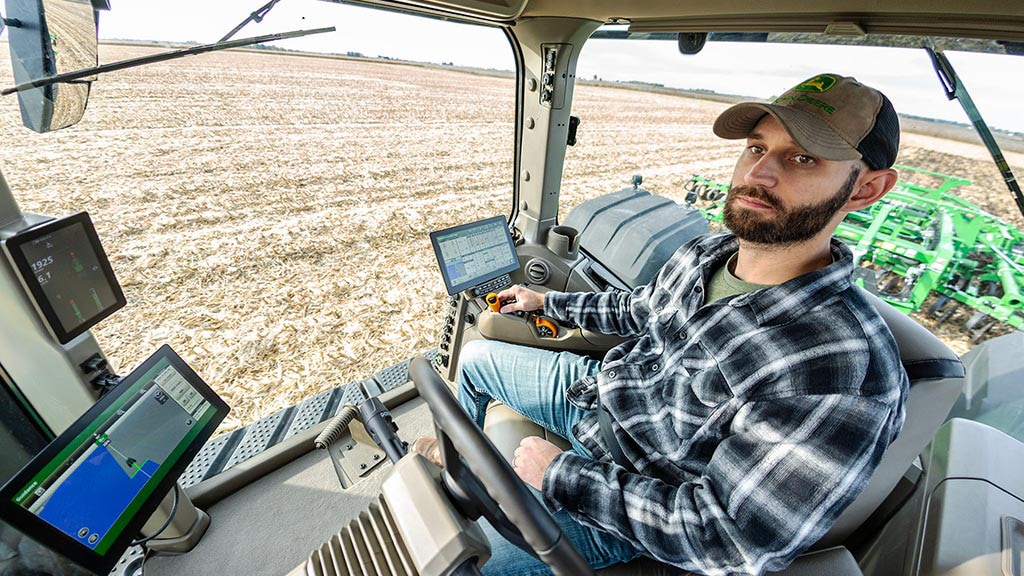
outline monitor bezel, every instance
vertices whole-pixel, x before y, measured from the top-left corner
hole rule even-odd
[[[168,345],[164,344],[37,455],[0,489],[0,518],[37,542],[85,568],[98,573],[108,573],[118,561],[185,469],[229,412],[230,408]],[[160,481],[105,554],[99,554],[14,502],[14,497],[79,434],[108,408],[129,392],[148,371],[165,358],[213,406],[215,413]]]
[[[23,286],[28,293],[36,309],[51,335],[62,345],[70,342],[127,304],[125,296],[102,245],[88,212],[81,212],[67,217],[51,220],[18,233],[3,241],[4,250],[18,274]],[[22,248],[34,240],[76,224],[81,224],[92,249],[115,298],[115,303],[71,330],[66,330],[42,287],[39,283]]]
[[[429,233],[430,239],[448,294],[453,295],[488,281],[492,279],[519,269],[520,264],[518,255],[508,227],[508,221],[501,215],[436,231]],[[473,279],[456,285],[452,285],[437,238],[443,234],[448,234],[475,227],[483,227],[500,222],[505,233],[507,244],[513,256],[513,263],[495,272],[491,276],[481,279]]]

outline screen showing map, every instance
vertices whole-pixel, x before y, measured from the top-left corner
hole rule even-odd
[[[431,240],[450,295],[518,269],[519,263],[508,228],[508,224],[502,216],[492,218],[431,233]]]
[[[144,521],[215,427],[227,414],[227,407],[169,347],[164,346],[95,407],[52,443],[3,489],[4,506],[20,510],[12,524],[18,524],[26,512],[97,555],[119,557],[137,533],[140,521]],[[57,542],[31,529],[25,531],[42,543]]]

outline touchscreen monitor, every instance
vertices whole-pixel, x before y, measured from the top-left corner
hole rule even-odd
[[[505,217],[497,216],[480,221],[461,225],[431,233],[430,237],[444,280],[448,293],[452,295],[518,269],[519,262]]]
[[[0,490],[0,518],[43,545],[100,574],[109,571],[125,551],[177,479],[230,409],[169,346],[164,345],[36,456]]]
[[[62,344],[66,344],[126,304],[126,300],[113,272],[88,213],[83,212],[68,217],[50,221],[22,232],[3,241],[4,249],[50,333]]]

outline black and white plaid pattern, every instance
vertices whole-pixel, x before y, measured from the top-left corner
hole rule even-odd
[[[832,241],[833,264],[785,283],[705,305],[704,289],[712,273],[738,249],[738,241],[727,233],[696,239],[676,252],[651,284],[627,293],[547,293],[544,314],[596,331],[638,337],[608,351],[599,374],[573,383],[566,394],[570,402],[589,411],[573,429],[575,436],[596,457],[596,461],[568,451],[555,459],[544,478],[544,496],[550,505],[564,507],[583,523],[608,531],[660,561],[705,574],[741,574],[778,570],[821,537],[863,489],[887,447],[902,427],[908,384],[893,337],[873,307],[851,286],[852,254],[841,242]],[[594,408],[597,391],[614,420],[613,429],[627,457],[642,474],[631,474],[611,460],[599,432]]]

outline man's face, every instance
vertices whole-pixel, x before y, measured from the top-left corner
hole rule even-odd
[[[766,115],[748,136],[746,148],[737,163],[723,213],[725,225],[739,238],[752,243],[785,246],[809,240],[827,228],[829,235],[841,219],[839,213],[850,197],[861,173],[858,161],[828,161],[811,156],[792,140],[787,131],[770,115]]]

